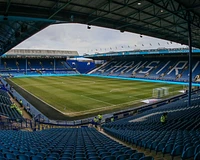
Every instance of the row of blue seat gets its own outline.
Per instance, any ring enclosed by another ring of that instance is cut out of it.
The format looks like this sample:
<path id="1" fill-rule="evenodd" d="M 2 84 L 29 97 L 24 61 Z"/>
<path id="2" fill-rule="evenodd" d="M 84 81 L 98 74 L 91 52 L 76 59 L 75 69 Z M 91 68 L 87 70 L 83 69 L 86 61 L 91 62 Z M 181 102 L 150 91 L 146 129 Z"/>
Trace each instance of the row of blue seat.
<path id="1" fill-rule="evenodd" d="M 200 150 L 200 121 L 199 123 L 200 115 L 200 106 L 199 104 L 200 100 L 199 96 L 199 92 L 195 93 L 197 94 L 192 95 L 192 105 L 189 107 L 187 107 L 187 100 L 185 99 L 167 104 L 160 107 L 149 110 L 132 117 L 130 117 L 120 120 L 118 120 L 112 123 L 108 123 L 103 125 L 104 130 L 109 134 L 115 137 L 131 144 L 134 144 L 145 149 L 155 150 L 157 152 L 162 152 L 164 156 L 166 153 L 170 153 L 172 157 L 176 156 L 180 156 L 184 159 L 194 157 L 198 157 Z M 166 112 L 168 113 L 168 119 L 166 124 L 161 124 L 160 119 L 161 115 Z"/>
<path id="2" fill-rule="evenodd" d="M 10 107 L 12 103 L 8 94 L 5 90 L 0 89 L 0 114 L 8 117 L 12 119 L 23 119 L 22 115 L 14 108 L 12 108 Z"/>
<path id="3" fill-rule="evenodd" d="M 131 77 L 140 78 L 152 79 L 156 79 L 172 81 L 188 81 L 188 60 L 184 58 L 178 61 L 177 60 L 176 58 L 169 58 L 165 57 L 165 58 L 158 57 L 138 58 L 131 59 L 129 58 L 123 58 L 119 57 L 121 58 L 116 58 L 108 62 L 100 67 L 91 74 L 97 74 L 107 76 Z M 198 59 L 194 61 L 192 65 L 193 69 L 193 81 L 195 81 L 195 77 L 199 74 L 200 64 L 198 60 Z"/>
<path id="4" fill-rule="evenodd" d="M 29 59 L 27 63 L 27 65 L 28 69 L 32 68 L 37 69 L 45 69 L 43 68 L 50 69 L 54 69 L 54 66 L 57 69 L 68 69 L 72 67 L 66 63 L 65 59 L 55 59 L 55 63 L 54 65 L 54 60 L 50 59 Z M 6 70 L 10 68 L 12 70 L 24 70 L 26 67 L 26 59 L 3 59 L 1 64 L 0 67 L 1 69 L 5 69 Z"/>
<path id="5" fill-rule="evenodd" d="M 52 160 L 88 160 L 123 160 L 127 159 L 132 160 L 153 160 L 153 157 L 145 156 L 144 154 L 132 149 L 117 142 L 111 139 L 93 128 L 82 127 L 84 128 L 67 128 L 51 129 L 40 131 L 33 132 L 21 131 L 3 130 L 0 134 L 0 157 L 10 159 L 31 160 L 41 160 L 45 159 Z"/>

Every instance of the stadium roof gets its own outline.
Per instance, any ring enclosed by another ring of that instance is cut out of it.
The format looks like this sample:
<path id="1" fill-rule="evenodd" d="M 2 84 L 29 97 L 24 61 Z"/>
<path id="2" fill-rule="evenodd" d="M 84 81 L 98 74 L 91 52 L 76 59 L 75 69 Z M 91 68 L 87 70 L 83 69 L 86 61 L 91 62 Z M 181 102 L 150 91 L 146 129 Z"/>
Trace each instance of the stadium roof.
<path id="1" fill-rule="evenodd" d="M 78 56 L 78 52 L 77 51 L 73 51 L 59 50 L 47 50 L 31 49 L 13 49 L 9 51 L 4 54 L 5 58 L 7 56 L 66 56 L 64 57 L 71 56 Z"/>
<path id="2" fill-rule="evenodd" d="M 60 23 L 78 23 L 99 26 L 137 33 L 164 39 L 184 44 L 188 44 L 188 22 L 190 19 L 192 31 L 193 46 L 199 48 L 200 46 L 200 0 L 22 0 L 17 0 L 13 1 L 9 0 L 0 0 L 0 43 L 1 53 L 4 53 L 24 40 L 44 28 L 51 24 Z"/>
<path id="3" fill-rule="evenodd" d="M 141 55 L 139 56 L 150 55 L 178 55 L 188 55 L 189 53 L 189 48 L 164 48 L 162 49 L 158 49 L 142 50 L 133 50 L 127 51 L 111 52 L 104 53 L 88 54 L 84 55 L 84 57 L 89 58 L 97 59 L 101 58 L 110 57 L 115 57 L 130 56 Z M 194 54 L 198 54 L 199 56 L 200 50 L 200 49 L 193 48 L 192 50 Z"/>

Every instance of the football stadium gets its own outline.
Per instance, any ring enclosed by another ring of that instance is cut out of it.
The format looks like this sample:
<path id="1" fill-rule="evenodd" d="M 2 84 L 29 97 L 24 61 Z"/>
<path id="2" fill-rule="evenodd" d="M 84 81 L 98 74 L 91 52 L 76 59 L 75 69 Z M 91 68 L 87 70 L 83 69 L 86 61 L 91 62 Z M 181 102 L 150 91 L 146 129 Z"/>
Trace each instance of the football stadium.
<path id="1" fill-rule="evenodd" d="M 110 1 L 104 0 L 83 1 L 79 0 L 38 0 L 22 1 L 0 0 L 0 84 L 0 160 L 200 160 L 200 23 L 199 0 L 114 0 Z M 17 45 L 49 26 L 68 23 L 82 24 L 86 26 L 86 30 L 90 30 L 95 26 L 117 30 L 123 34 L 127 32 L 139 34 L 139 38 L 149 36 L 166 40 L 169 47 L 156 47 L 152 50 L 152 43 L 143 42 L 140 46 L 150 46 L 145 49 L 139 49 L 123 46 L 106 49 L 94 49 L 82 55 L 76 50 L 52 49 L 16 48 Z M 182 47 L 170 48 L 171 43 L 178 43 Z"/>

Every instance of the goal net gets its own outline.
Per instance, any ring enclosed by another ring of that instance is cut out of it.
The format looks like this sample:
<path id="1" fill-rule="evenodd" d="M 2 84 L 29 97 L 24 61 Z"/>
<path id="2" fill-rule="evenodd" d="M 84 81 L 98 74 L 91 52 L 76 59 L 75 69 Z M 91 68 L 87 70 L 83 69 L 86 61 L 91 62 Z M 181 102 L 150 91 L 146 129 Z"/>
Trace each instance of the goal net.
<path id="1" fill-rule="evenodd" d="M 153 90 L 152 97 L 157 98 L 159 98 L 169 95 L 169 88 L 165 87 L 161 87 L 159 88 L 154 88 Z"/>

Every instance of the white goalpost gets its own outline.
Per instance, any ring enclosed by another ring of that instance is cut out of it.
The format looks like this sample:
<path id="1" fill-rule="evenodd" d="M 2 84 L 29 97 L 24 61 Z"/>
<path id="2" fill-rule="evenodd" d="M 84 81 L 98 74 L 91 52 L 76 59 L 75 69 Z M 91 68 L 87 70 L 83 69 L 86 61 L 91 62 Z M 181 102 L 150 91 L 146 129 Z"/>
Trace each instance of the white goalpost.
<path id="1" fill-rule="evenodd" d="M 169 95 L 169 88 L 167 87 L 161 87 L 159 88 L 154 88 L 153 90 L 152 97 L 157 98 L 159 98 Z"/>

